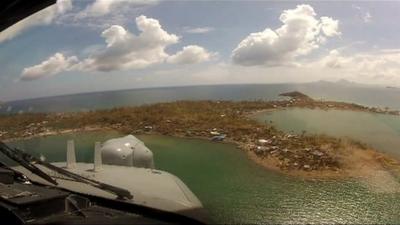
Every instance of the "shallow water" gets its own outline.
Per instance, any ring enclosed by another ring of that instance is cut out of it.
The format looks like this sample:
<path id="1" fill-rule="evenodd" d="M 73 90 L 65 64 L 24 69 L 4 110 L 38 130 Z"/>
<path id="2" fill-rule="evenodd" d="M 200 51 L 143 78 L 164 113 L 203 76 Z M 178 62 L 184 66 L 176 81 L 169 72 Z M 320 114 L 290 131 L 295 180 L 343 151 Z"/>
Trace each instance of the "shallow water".
<path id="1" fill-rule="evenodd" d="M 308 133 L 317 134 L 325 134 L 336 137 L 348 137 L 365 143 L 372 147 L 400 158 L 400 116 L 387 115 L 374 113 L 338 110 L 305 109 L 303 108 L 294 108 L 277 111 L 260 113 L 255 116 L 258 121 L 270 123 L 271 121 L 277 128 L 287 132 L 300 133 L 304 130 Z"/>
<path id="2" fill-rule="evenodd" d="M 400 223 L 400 193 L 375 192 L 356 180 L 338 181 L 305 181 L 269 171 L 257 165 L 248 159 L 245 154 L 234 146 L 229 144 L 213 143 L 203 140 L 178 138 L 162 136 L 137 136 L 153 151 L 157 168 L 170 172 L 180 177 L 201 200 L 215 222 L 222 223 L 285 223 L 289 224 L 298 223 L 355 223 L 359 224 L 374 223 Z M 77 161 L 91 162 L 93 157 L 93 142 L 102 141 L 120 135 L 115 132 L 92 132 L 33 139 L 16 142 L 12 144 L 26 149 L 38 156 L 41 154 L 46 156 L 48 161 L 65 161 L 66 141 L 72 138 L 76 141 Z"/>

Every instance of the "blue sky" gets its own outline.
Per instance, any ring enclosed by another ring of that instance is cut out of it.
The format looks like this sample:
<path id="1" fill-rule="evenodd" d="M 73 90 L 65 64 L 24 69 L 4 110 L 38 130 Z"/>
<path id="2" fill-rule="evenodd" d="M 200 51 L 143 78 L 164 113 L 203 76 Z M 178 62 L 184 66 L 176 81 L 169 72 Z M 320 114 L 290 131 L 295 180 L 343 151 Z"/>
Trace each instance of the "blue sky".
<path id="1" fill-rule="evenodd" d="M 385 85 L 400 85 L 400 31 L 398 27 L 400 2 L 316 2 L 220 1 L 191 1 L 99 0 L 89 1 L 59 0 L 57 4 L 24 20 L 0 34 L 0 100 L 4 101 L 55 95 L 106 90 L 166 86 L 233 83 L 257 83 L 302 82 L 345 79 L 365 83 Z"/>

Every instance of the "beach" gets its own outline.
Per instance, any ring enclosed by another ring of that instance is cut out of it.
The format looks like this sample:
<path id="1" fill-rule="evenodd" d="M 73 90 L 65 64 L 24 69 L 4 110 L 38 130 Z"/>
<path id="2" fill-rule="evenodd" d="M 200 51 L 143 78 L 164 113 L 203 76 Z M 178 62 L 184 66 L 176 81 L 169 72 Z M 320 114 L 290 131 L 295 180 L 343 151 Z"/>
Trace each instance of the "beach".
<path id="1" fill-rule="evenodd" d="M 298 92 L 282 93 L 289 99 L 278 101 L 181 101 L 131 107 L 123 107 L 106 110 L 99 110 L 87 112 L 55 113 L 37 113 L 0 116 L 0 133 L 4 141 L 10 141 L 19 139 L 62 134 L 81 131 L 115 130 L 124 133 L 137 134 L 158 134 L 178 137 L 197 138 L 234 143 L 257 163 L 269 169 L 275 170 L 290 175 L 308 178 L 319 178 L 360 177 L 365 170 L 365 166 L 374 168 L 398 165 L 397 161 L 390 156 L 370 148 L 358 141 L 334 138 L 324 135 L 289 134 L 278 130 L 273 126 L 267 123 L 261 124 L 250 117 L 262 111 L 295 107 L 362 111 L 397 115 L 398 111 L 378 111 L 374 108 L 366 107 L 352 103 L 316 101 Z"/>

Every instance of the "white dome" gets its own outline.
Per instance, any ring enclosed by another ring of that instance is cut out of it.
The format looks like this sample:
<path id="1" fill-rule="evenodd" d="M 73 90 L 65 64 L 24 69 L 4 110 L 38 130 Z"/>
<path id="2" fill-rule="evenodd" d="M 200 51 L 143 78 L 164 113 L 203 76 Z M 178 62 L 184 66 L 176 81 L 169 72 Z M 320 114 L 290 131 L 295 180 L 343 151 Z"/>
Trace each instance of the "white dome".
<path id="1" fill-rule="evenodd" d="M 144 144 L 144 143 L 132 135 L 127 135 L 127 136 L 119 138 L 110 139 L 103 143 L 101 148 L 102 158 L 102 162 L 105 164 L 117 165 L 139 167 L 150 168 L 154 168 L 153 154 Z"/>

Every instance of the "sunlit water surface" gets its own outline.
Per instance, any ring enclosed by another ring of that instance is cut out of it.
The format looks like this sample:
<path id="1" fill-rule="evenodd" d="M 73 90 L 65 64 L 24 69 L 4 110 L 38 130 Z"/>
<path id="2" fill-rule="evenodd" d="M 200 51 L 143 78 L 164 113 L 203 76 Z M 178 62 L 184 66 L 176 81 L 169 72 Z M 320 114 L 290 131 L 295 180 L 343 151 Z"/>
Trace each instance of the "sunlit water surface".
<path id="1" fill-rule="evenodd" d="M 302 108 L 294 108 L 290 109 L 276 111 L 260 113 L 254 117 L 261 122 L 271 123 L 279 129 L 287 132 L 298 133 L 305 131 L 311 134 L 325 134 L 336 137 L 348 137 L 365 143 L 372 147 L 400 158 L 400 116 L 388 115 L 374 113 L 336 110 L 306 109 Z"/>
<path id="2" fill-rule="evenodd" d="M 213 143 L 204 140 L 188 139 L 160 136 L 139 136 L 154 153 L 156 167 L 174 174 L 181 178 L 201 200 L 215 222 L 222 223 L 330 223 L 356 223 L 360 224 L 373 223 L 400 223 L 400 193 L 376 193 L 355 180 L 337 181 L 307 181 L 289 177 L 269 171 L 257 165 L 248 159 L 245 154 L 234 146 L 229 144 Z M 12 143 L 38 156 L 45 155 L 48 161 L 65 161 L 66 140 L 72 139 L 76 141 L 77 161 L 92 162 L 93 156 L 93 143 L 121 135 L 115 132 L 93 132 L 57 136 L 20 141 Z"/>
<path id="3" fill-rule="evenodd" d="M 133 106 L 163 102 L 167 102 L 179 100 L 272 100 L 279 99 L 279 94 L 285 92 L 297 90 L 317 99 L 327 99 L 337 101 L 343 101 L 361 104 L 371 106 L 389 107 L 393 109 L 400 109 L 400 88 L 390 89 L 382 87 L 365 86 L 323 82 L 297 84 L 295 83 L 271 84 L 248 84 L 196 86 L 155 88 L 124 90 L 108 91 L 49 97 L 8 102 L 3 105 L 0 103 L 0 113 L 49 112 L 82 111 L 111 108 L 125 106 Z"/>

